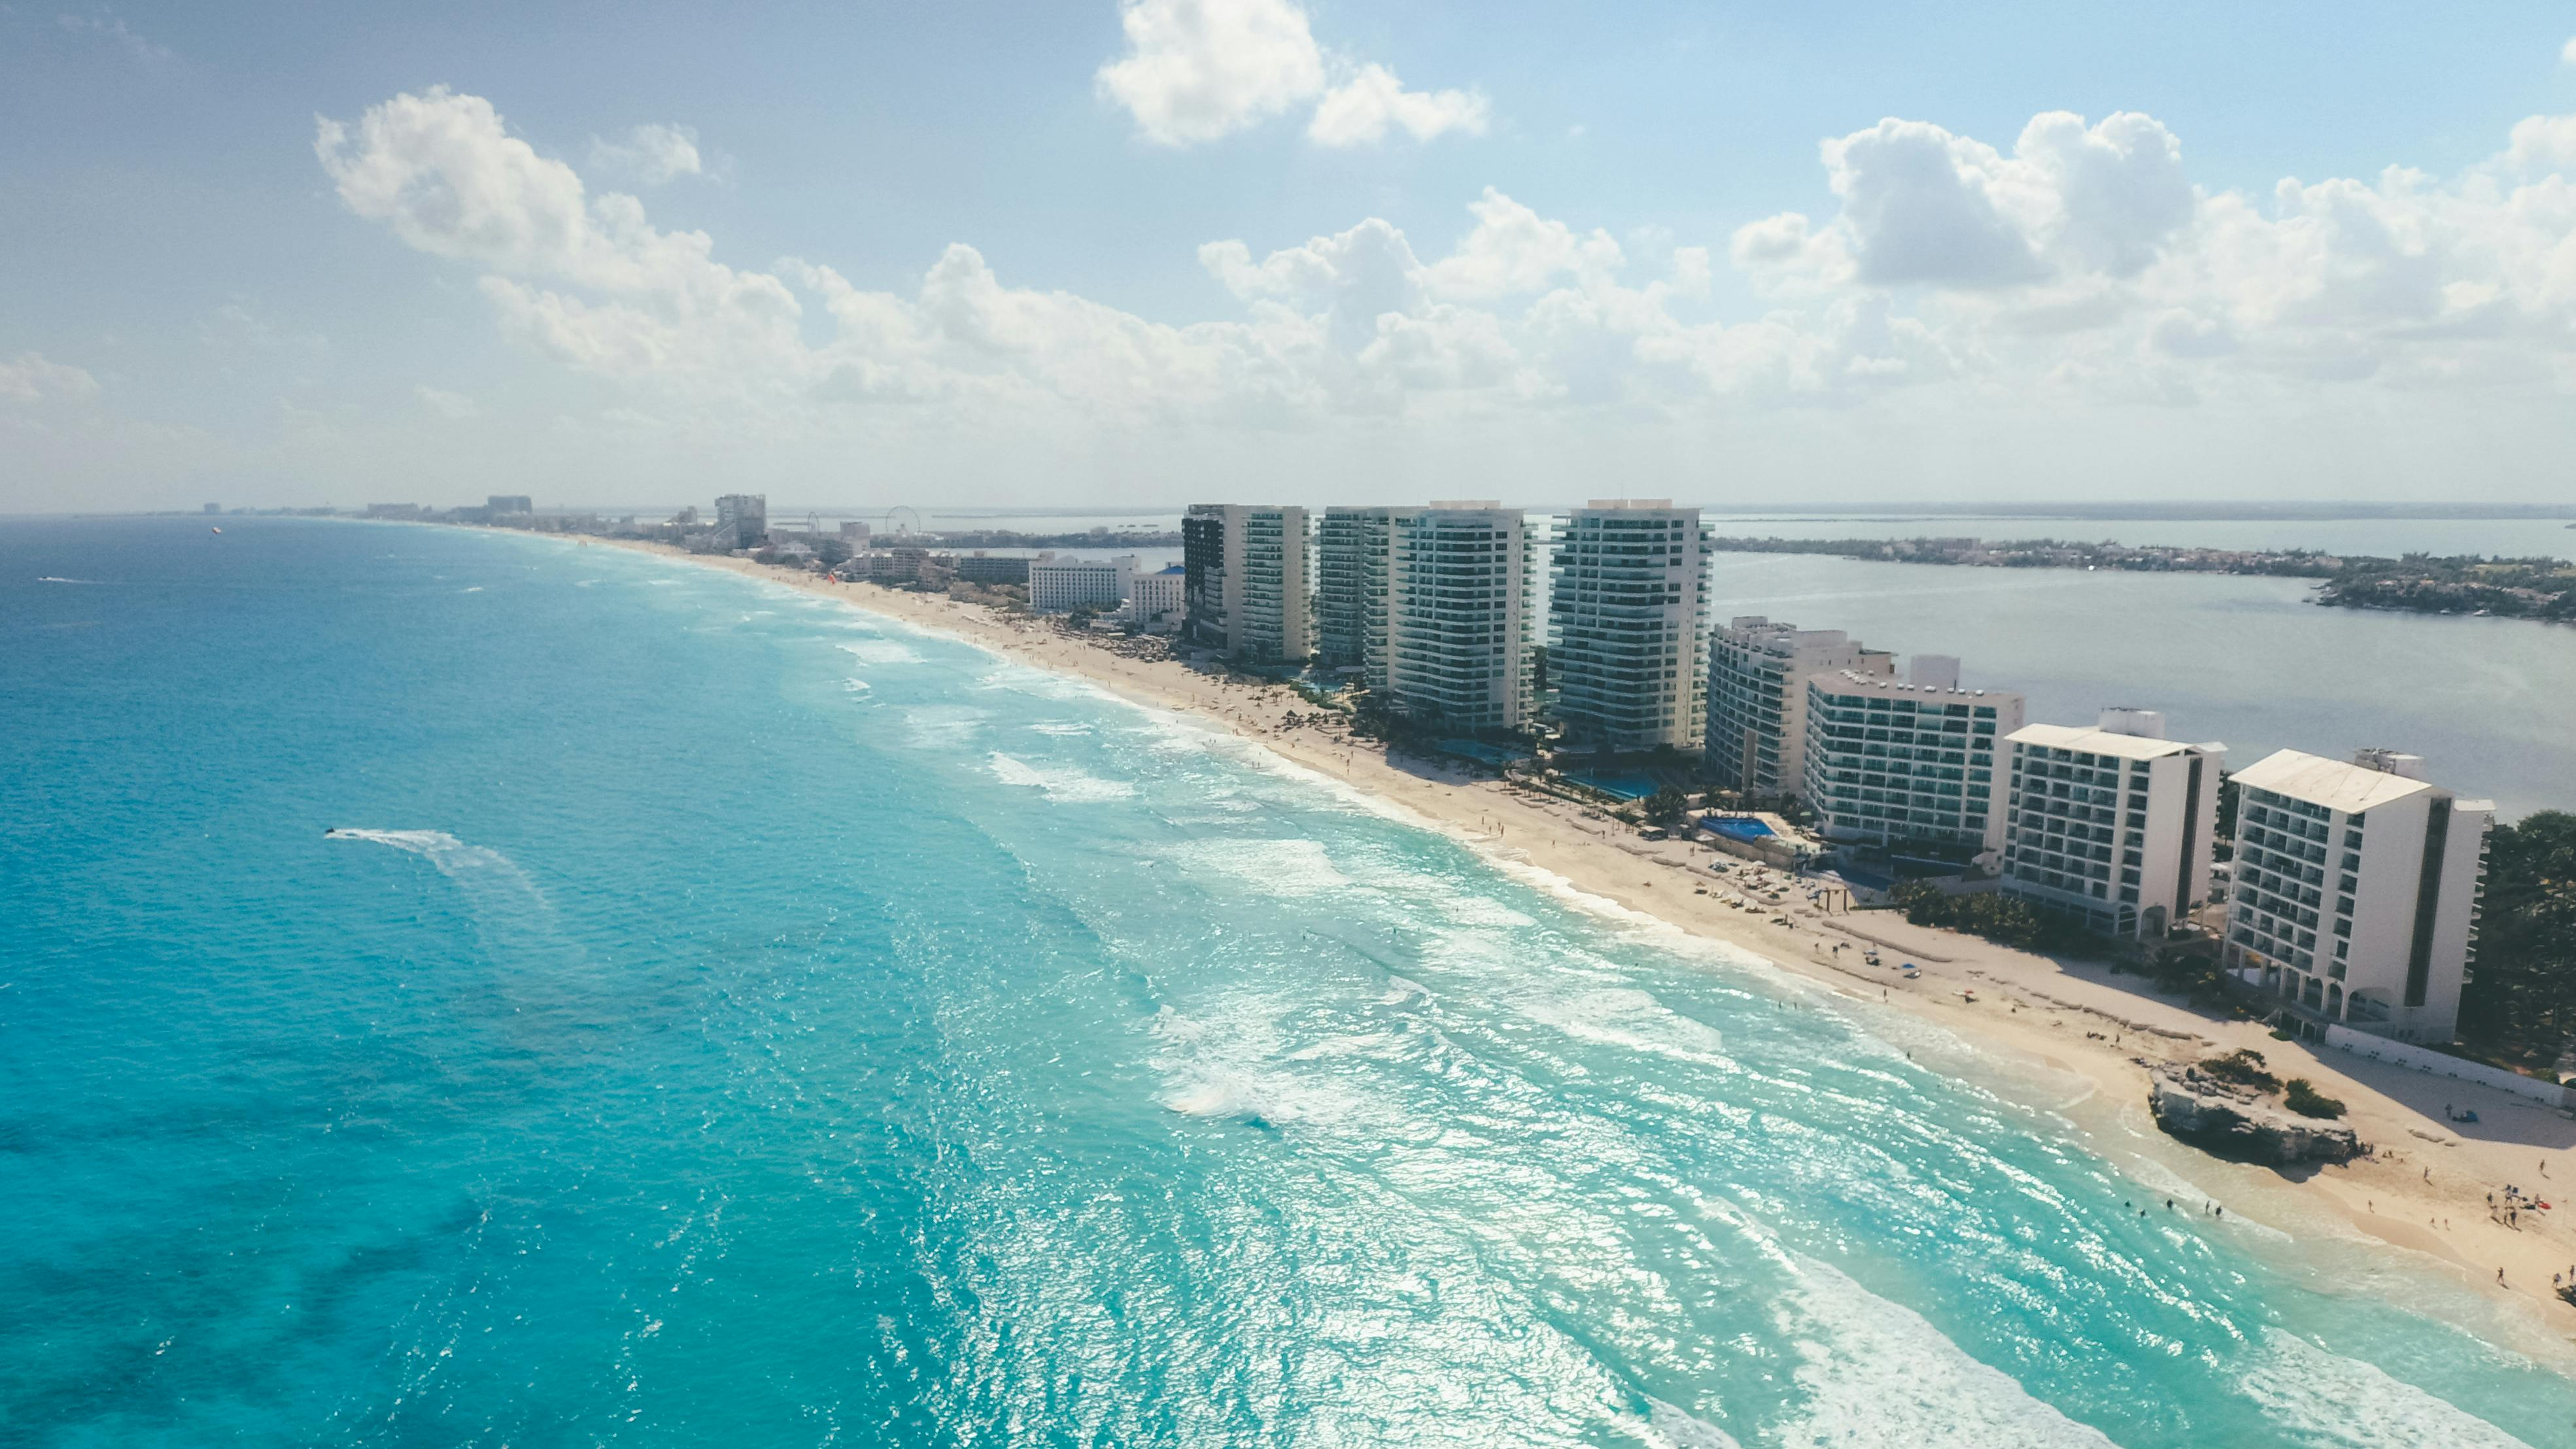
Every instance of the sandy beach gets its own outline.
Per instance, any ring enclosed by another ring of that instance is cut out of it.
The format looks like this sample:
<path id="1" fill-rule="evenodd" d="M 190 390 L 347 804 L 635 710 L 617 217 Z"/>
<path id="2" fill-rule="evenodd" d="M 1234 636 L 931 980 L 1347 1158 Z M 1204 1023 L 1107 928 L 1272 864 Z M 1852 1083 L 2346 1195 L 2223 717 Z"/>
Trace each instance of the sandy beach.
<path id="1" fill-rule="evenodd" d="M 1547 873 L 1572 889 L 1689 935 L 1750 953 L 1858 1005 L 1880 1007 L 1934 1026 L 1914 1047 L 1930 1064 L 1979 1078 L 2014 1077 L 2157 1195 L 2138 1204 L 2154 1215 L 2229 1213 L 2250 1232 L 2286 1232 L 2323 1286 L 2377 1284 L 2391 1267 L 2436 1268 L 2459 1288 L 2452 1307 L 2568 1369 L 2576 1366 L 2576 1310 L 2553 1297 L 2553 1276 L 2576 1277 L 2576 1210 L 2560 1202 L 2561 1182 L 2576 1189 L 2576 1117 L 2483 1087 L 2274 1038 L 2264 1027 L 2200 1012 L 2136 979 L 1908 924 L 1896 912 L 1823 913 L 1786 877 L 1692 843 L 1645 841 L 1626 825 L 1583 808 L 1352 738 L 1329 723 L 1286 724 L 1318 713 L 1290 690 L 1161 660 L 1135 660 L 1043 621 L 953 600 L 636 542 L 589 540 L 731 571 L 841 601 L 1085 681 L 1144 706 L 1188 713 L 1461 840 L 1500 863 Z M 2261 1052 L 2278 1077 L 2303 1076 L 2348 1107 L 2347 1121 L 2375 1151 L 2350 1164 L 2284 1170 L 2219 1160 L 2161 1134 L 2146 1108 L 2150 1066 L 2244 1047 Z M 2508 1222 L 2492 1208 L 2509 1184 L 2556 1206 Z M 2451 1109 L 2475 1110 L 2475 1125 L 2447 1120 Z M 1883 966 L 1864 964 L 1868 947 L 1879 946 Z"/>

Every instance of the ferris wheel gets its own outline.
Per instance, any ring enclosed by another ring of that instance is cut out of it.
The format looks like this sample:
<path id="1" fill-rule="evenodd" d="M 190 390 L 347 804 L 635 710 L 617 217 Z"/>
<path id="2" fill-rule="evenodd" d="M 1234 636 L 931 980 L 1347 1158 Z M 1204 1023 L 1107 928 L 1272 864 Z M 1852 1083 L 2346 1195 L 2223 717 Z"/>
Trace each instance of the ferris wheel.
<path id="1" fill-rule="evenodd" d="M 923 520 L 918 511 L 908 506 L 898 506 L 887 513 L 885 519 L 885 530 L 889 535 L 901 537 L 917 535 L 923 532 Z"/>

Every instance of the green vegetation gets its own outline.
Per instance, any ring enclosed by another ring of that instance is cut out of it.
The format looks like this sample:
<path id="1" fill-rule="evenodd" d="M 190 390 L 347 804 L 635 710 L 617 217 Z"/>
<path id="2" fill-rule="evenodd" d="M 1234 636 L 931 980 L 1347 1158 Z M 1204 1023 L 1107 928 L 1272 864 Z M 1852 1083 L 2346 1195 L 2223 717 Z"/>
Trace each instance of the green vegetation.
<path id="1" fill-rule="evenodd" d="M 2294 1113 L 2312 1118 L 2327 1119 L 2341 1118 L 2346 1111 L 2342 1101 L 2320 1094 L 2306 1078 L 2293 1078 L 2288 1081 L 2284 1089 L 2284 1105 Z"/>
<path id="2" fill-rule="evenodd" d="M 2472 1045 L 2505 1060 L 2542 1068 L 2551 1067 L 2576 1027 L 2576 814 L 2545 810 L 2514 825 L 2498 825 L 2491 834 L 2477 960 L 2461 1002 L 2460 1035 Z"/>
<path id="3" fill-rule="evenodd" d="M 1668 782 L 1643 802 L 1643 816 L 1649 824 L 1669 829 L 1679 827 L 1686 823 L 1691 805 L 1690 795 Z"/>
<path id="4" fill-rule="evenodd" d="M 2266 1070 L 2264 1056 L 2257 1051 L 2241 1048 L 2233 1052 L 2206 1058 L 2199 1063 L 2199 1070 L 2212 1078 L 2268 1093 L 2279 1089 L 2281 1084 L 2278 1078 Z"/>
<path id="5" fill-rule="evenodd" d="M 1898 884 L 1890 898 L 1912 924 L 1962 931 L 2017 949 L 2093 954 L 2102 944 L 2070 920 L 2035 911 L 2027 903 L 1996 891 L 1950 894 L 1923 880 Z"/>
<path id="6" fill-rule="evenodd" d="M 2353 557 L 2322 586 L 2319 602 L 2349 607 L 2390 608 L 2420 612 L 2477 613 L 2576 623 L 2576 568 L 2561 560 L 2543 557 L 2510 559 L 2469 556 L 2439 557 L 2418 553 L 2395 559 Z"/>

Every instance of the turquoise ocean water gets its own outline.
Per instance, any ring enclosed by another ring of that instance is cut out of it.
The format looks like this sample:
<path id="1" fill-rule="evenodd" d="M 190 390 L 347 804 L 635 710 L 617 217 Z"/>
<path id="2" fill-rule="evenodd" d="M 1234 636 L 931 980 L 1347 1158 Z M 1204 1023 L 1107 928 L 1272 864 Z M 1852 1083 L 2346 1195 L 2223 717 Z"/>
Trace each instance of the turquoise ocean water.
<path id="1" fill-rule="evenodd" d="M 2556 1445 L 2576 1441 L 2576 1386 L 2448 1322 L 2403 1311 L 2351 1254 L 2164 1210 L 2041 1099 L 1934 1073 L 1929 1030 L 1598 913 L 1186 722 L 787 590 L 628 554 L 500 535 L 286 521 L 141 520 L 0 525 L 0 1443 L 45 1445 L 2029 1445 Z"/>

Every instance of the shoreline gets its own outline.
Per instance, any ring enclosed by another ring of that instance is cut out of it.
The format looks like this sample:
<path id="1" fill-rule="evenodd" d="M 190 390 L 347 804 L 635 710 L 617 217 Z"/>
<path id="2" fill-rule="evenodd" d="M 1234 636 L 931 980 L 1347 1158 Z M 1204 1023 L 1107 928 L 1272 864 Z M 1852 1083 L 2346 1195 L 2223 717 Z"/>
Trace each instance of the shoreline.
<path id="1" fill-rule="evenodd" d="M 2073 1121 L 2095 1151 L 2145 1188 L 2151 1178 L 2176 1183 L 2175 1211 L 2199 1219 L 2212 1202 L 2245 1234 L 2289 1239 L 2319 1291 L 2378 1290 L 2383 1267 L 2439 1268 L 2459 1290 L 2449 1310 L 2563 1372 L 2576 1374 L 2576 1311 L 2551 1296 L 2551 1275 L 2576 1271 L 2576 1204 L 2524 1215 L 2516 1228 L 2488 1219 L 2487 1196 L 2510 1182 L 2555 1203 L 2558 1180 L 2576 1186 L 2576 1118 L 2494 1090 L 2273 1038 L 2263 1026 L 2205 1015 L 2130 978 L 1908 923 L 1894 911 L 1827 916 L 1806 905 L 1787 876 L 1688 842 L 1651 842 L 1585 808 L 1472 777 L 1452 763 L 1388 756 L 1383 746 L 1281 719 L 1314 710 L 1286 687 L 1200 672 L 1175 660 L 1133 660 L 1029 616 L 1002 615 L 982 606 L 634 540 L 580 539 L 577 546 L 608 546 L 790 587 L 1085 682 L 1136 705 L 1182 714 L 1348 790 L 1408 823 L 1442 832 L 1524 882 L 1550 884 L 1631 918 L 1756 959 L 1797 983 L 1938 1028 L 1934 1069 L 1956 1076 L 2005 1076 L 2068 1100 L 2039 1107 Z M 2264 1053 L 2277 1076 L 2303 1076 L 2348 1107 L 2345 1119 L 2375 1151 L 2348 1164 L 2281 1169 L 2226 1161 L 2161 1133 L 2145 1106 L 2150 1066 L 2245 1047 Z M 2452 1105 L 2476 1109 L 2482 1122 L 2466 1129 L 2431 1115 Z M 1879 945 L 1888 966 L 1862 964 L 1867 946 Z M 1917 963 L 1920 979 L 1903 980 L 1898 960 Z M 1757 882 L 1787 886 L 1775 901 Z"/>

